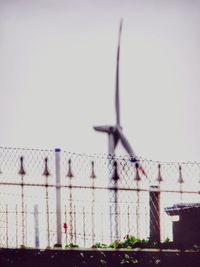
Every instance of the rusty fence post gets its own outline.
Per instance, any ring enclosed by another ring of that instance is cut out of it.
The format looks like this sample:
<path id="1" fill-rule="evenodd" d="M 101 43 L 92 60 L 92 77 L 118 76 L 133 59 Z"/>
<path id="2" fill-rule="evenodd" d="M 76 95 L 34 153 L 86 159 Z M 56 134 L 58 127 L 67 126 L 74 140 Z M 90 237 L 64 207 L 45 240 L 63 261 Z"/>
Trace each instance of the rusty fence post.
<path id="1" fill-rule="evenodd" d="M 37 204 L 35 204 L 34 207 L 34 223 L 35 239 L 35 248 L 39 248 L 40 247 L 39 234 L 39 208 Z"/>
<path id="2" fill-rule="evenodd" d="M 150 241 L 160 243 L 160 191 L 158 186 L 150 186 L 149 194 L 149 198 L 150 216 Z"/>
<path id="3" fill-rule="evenodd" d="M 25 228 L 24 223 L 24 177 L 26 174 L 25 170 L 24 169 L 24 158 L 22 155 L 20 158 L 20 169 L 18 173 L 21 177 L 21 185 L 20 183 L 21 187 L 21 221 L 22 219 L 21 223 L 22 231 L 21 235 L 23 236 L 21 238 L 22 246 L 26 245 L 25 244 L 25 234 L 24 229 L 25 231 L 24 226 Z"/>
<path id="4" fill-rule="evenodd" d="M 45 176 L 45 190 L 46 206 L 46 217 L 47 223 L 46 221 L 47 225 L 47 247 L 50 248 L 50 219 L 49 202 L 49 189 L 48 191 L 49 186 L 48 182 L 48 178 L 50 175 L 50 173 L 48 167 L 48 160 L 47 156 L 44 160 L 44 167 L 43 176 Z"/>
<path id="5" fill-rule="evenodd" d="M 60 179 L 60 151 L 62 151 L 58 148 L 56 148 L 55 151 L 55 161 L 56 183 L 56 218 L 57 236 L 57 244 L 61 245 L 62 243 L 62 234 L 61 217 L 61 196 Z"/>
<path id="6" fill-rule="evenodd" d="M 114 194 L 114 224 L 115 240 L 119 240 L 119 202 L 118 204 L 119 200 L 119 193 L 118 182 L 120 178 L 118 172 L 118 165 L 117 161 L 114 161 L 114 166 L 113 164 L 114 169 L 113 176 L 112 175 L 113 184 L 113 188 L 112 190 Z"/>

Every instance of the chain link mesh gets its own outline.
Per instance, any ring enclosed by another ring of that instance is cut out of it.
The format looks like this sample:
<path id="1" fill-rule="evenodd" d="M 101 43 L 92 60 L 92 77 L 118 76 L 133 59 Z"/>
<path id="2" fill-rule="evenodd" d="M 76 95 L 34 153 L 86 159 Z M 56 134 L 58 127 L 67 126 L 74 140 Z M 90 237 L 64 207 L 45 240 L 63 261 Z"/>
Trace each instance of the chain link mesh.
<path id="1" fill-rule="evenodd" d="M 169 237 L 173 241 L 172 230 L 172 217 L 166 214 L 165 208 L 181 203 L 198 203 L 200 199 L 199 194 L 200 164 L 196 162 L 180 163 L 162 162 L 140 159 L 140 166 L 130 161 L 128 157 L 120 157 L 79 154 L 60 151 L 60 158 L 61 199 L 62 241 L 63 245 L 71 243 L 84 247 L 90 247 L 98 242 L 109 244 L 115 240 L 120 240 L 127 235 L 133 235 L 140 239 L 159 238 L 156 234 L 160 235 L 162 241 Z M 55 154 L 54 150 L 19 149 L 9 148 L 0 148 L 0 195 L 1 199 L 0 208 L 0 247 L 18 247 L 22 246 L 31 247 L 52 247 L 57 243 L 56 216 L 56 177 Z M 39 210 L 36 215 L 35 206 Z M 140 170 L 141 165 L 144 171 Z"/>

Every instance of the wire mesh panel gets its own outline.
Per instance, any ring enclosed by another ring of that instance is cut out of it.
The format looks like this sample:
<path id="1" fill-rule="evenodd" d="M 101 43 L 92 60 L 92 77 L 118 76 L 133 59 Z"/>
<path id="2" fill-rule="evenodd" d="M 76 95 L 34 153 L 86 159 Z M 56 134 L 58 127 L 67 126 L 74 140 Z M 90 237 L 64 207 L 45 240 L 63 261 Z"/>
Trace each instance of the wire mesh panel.
<path id="1" fill-rule="evenodd" d="M 58 241 L 58 234 L 61 234 L 61 245 L 77 244 L 82 247 L 90 247 L 97 243 L 111 243 L 115 240 L 121 240 L 128 235 L 133 235 L 140 239 L 151 239 L 158 242 L 163 241 L 167 238 L 173 240 L 172 229 L 173 216 L 168 216 L 165 209 L 179 203 L 196 203 L 200 201 L 199 193 L 200 167 L 199 163 L 180 163 L 160 162 L 140 159 L 139 163 L 130 161 L 129 157 L 124 157 L 77 154 L 59 150 L 59 166 L 60 184 L 56 184 L 56 156 L 54 150 L 45 150 L 0 148 L 0 247 L 53 247 Z M 61 204 L 57 196 L 58 189 L 61 193 Z M 61 225 L 58 224 L 58 215 L 61 220 Z M 61 214 L 59 214 L 59 204 Z"/>
<path id="2" fill-rule="evenodd" d="M 46 247 L 46 241 L 49 234 L 45 235 L 47 227 L 47 216 L 51 217 L 53 212 L 55 214 L 55 191 L 49 184 L 55 183 L 54 174 L 55 176 L 54 156 L 54 152 L 49 150 L 16 149 L 6 148 L 0 148 L 0 166 L 1 170 L 0 179 L 0 184 L 1 206 L 7 206 L 9 215 L 8 220 L 9 240 L 12 235 L 16 235 L 16 238 L 12 238 L 13 242 L 9 242 L 9 247 L 29 246 L 34 247 L 34 221 L 33 219 L 34 205 L 38 205 L 40 216 L 39 220 L 41 231 L 41 245 Z M 48 158 L 48 163 L 49 173 L 48 178 L 44 175 L 45 165 L 45 158 Z M 2 226 L 3 221 L 3 216 L 0 222 Z M 53 235 L 51 235 L 52 243 L 53 245 Z M 53 224 L 54 220 L 48 219 Z M 5 247 L 5 242 L 1 245 Z M 53 225 L 49 226 L 54 229 Z"/>

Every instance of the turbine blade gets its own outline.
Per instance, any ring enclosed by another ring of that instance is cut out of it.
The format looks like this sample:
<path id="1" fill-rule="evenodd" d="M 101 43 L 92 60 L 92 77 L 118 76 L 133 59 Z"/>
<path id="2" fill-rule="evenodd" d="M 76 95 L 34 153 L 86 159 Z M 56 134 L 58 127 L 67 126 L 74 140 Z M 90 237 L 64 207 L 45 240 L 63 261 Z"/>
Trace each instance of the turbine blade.
<path id="1" fill-rule="evenodd" d="M 109 134 L 108 137 L 108 154 L 110 155 L 114 155 L 115 147 L 116 147 L 114 135 L 113 134 Z"/>
<path id="2" fill-rule="evenodd" d="M 128 141 L 120 128 L 118 128 L 118 132 L 120 139 L 122 143 L 122 144 L 131 158 L 131 159 L 133 162 L 137 162 L 138 166 L 139 166 L 139 170 L 141 171 L 143 175 L 147 177 L 147 175 L 144 169 L 140 163 L 139 164 L 139 160 L 138 158 L 134 152 L 129 142 Z"/>
<path id="3" fill-rule="evenodd" d="M 112 133 L 116 132 L 117 127 L 109 125 L 106 125 L 102 126 L 93 126 L 94 130 L 101 132 Z"/>
<path id="4" fill-rule="evenodd" d="M 138 161 L 137 157 L 132 148 L 130 144 L 127 139 L 123 133 L 121 129 L 118 129 L 119 136 L 122 143 L 122 144 L 127 152 L 133 160 Z"/>
<path id="5" fill-rule="evenodd" d="M 116 117 L 116 121 L 117 125 L 120 125 L 120 109 L 119 92 L 119 67 L 120 51 L 120 46 L 121 38 L 122 26 L 123 22 L 121 18 L 119 30 L 118 42 L 117 55 L 116 75 L 116 84 L 115 101 Z"/>

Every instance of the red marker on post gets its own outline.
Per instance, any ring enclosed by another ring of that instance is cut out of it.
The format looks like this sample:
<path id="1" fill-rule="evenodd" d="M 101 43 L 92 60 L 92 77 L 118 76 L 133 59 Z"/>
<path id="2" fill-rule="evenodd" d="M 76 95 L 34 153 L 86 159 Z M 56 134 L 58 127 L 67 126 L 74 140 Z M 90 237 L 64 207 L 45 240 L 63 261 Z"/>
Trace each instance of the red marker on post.
<path id="1" fill-rule="evenodd" d="M 67 233 L 67 229 L 68 227 L 66 223 L 65 222 L 63 226 L 65 234 Z"/>

